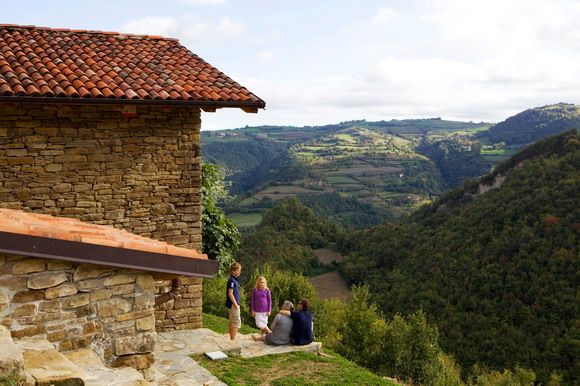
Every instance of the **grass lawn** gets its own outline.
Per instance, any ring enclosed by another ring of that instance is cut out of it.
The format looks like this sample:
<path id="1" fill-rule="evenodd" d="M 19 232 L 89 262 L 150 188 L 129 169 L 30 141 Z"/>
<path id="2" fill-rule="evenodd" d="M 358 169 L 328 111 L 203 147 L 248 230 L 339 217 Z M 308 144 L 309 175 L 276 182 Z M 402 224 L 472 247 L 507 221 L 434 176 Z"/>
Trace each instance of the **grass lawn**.
<path id="1" fill-rule="evenodd" d="M 202 318 L 203 327 L 210 329 L 218 333 L 224 334 L 228 333 L 228 319 L 217 316 L 211 314 L 203 313 Z M 243 323 L 239 331 L 240 333 L 245 334 L 257 333 L 259 330 L 251 327 Z"/>
<path id="2" fill-rule="evenodd" d="M 325 354 L 321 355 L 308 352 L 296 352 L 287 354 L 271 355 L 254 358 L 244 358 L 236 356 L 232 356 L 225 360 L 213 361 L 202 355 L 193 355 L 193 359 L 208 370 L 223 382 L 231 386 L 240 385 L 382 385 L 397 385 L 351 362 L 328 350 L 324 350 Z M 203 327 L 219 333 L 227 333 L 228 319 L 204 313 L 203 318 Z M 258 330 L 242 325 L 240 332 L 244 334 L 254 333 Z"/>
<path id="3" fill-rule="evenodd" d="M 200 355 L 191 357 L 197 362 L 208 370 L 223 382 L 231 386 L 238 385 L 382 385 L 396 385 L 396 384 L 380 377 L 331 352 L 323 356 L 314 353 L 300 352 L 288 353 L 290 354 L 271 355 L 255 358 L 231 357 L 225 360 L 212 361 Z"/>
<path id="4" fill-rule="evenodd" d="M 495 163 L 500 162 L 510 157 L 519 151 L 519 149 L 482 149 L 480 153 L 483 159 Z"/>

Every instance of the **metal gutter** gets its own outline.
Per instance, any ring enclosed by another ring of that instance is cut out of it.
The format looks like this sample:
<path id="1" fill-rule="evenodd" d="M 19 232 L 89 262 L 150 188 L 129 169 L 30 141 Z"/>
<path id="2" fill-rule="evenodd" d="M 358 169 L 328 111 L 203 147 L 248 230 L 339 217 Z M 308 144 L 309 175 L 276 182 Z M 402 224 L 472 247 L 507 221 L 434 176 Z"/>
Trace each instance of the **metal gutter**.
<path id="1" fill-rule="evenodd" d="M 50 238 L 5 232 L 0 232 L 0 252 L 29 256 L 111 266 L 186 276 L 205 278 L 210 278 L 218 272 L 219 263 L 216 261 L 136 250 Z"/>
<path id="2" fill-rule="evenodd" d="M 51 97 L 17 96 L 0 96 L 0 102 L 19 103 L 38 103 L 83 104 L 108 104 L 115 105 L 119 104 L 126 105 L 154 105 L 177 106 L 204 107 L 209 107 L 222 108 L 226 107 L 239 108 L 265 108 L 265 102 L 260 100 L 259 102 L 214 101 L 177 100 L 145 99 L 129 99 L 109 98 Z"/>

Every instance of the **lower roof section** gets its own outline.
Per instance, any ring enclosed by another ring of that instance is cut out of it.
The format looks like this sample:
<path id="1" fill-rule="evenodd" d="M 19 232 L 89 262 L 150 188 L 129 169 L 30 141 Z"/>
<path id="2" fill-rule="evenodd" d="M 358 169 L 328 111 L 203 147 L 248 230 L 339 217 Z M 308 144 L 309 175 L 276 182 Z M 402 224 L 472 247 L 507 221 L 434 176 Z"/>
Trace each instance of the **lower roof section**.
<path id="1" fill-rule="evenodd" d="M 143 237 L 112 227 L 87 223 L 74 219 L 0 208 L 0 252 L 29 256 L 135 269 L 152 272 L 195 277 L 208 278 L 217 273 L 219 265 L 216 261 L 208 260 L 207 256 L 191 249 L 174 246 L 164 242 Z"/>
<path id="2" fill-rule="evenodd" d="M 19 234 L 0 232 L 0 251 L 2 252 L 20 255 L 45 258 L 126 268 L 170 274 L 178 276 L 188 276 L 206 278 L 210 278 L 219 270 L 217 261 L 200 259 L 121 248 L 71 241 Z"/>

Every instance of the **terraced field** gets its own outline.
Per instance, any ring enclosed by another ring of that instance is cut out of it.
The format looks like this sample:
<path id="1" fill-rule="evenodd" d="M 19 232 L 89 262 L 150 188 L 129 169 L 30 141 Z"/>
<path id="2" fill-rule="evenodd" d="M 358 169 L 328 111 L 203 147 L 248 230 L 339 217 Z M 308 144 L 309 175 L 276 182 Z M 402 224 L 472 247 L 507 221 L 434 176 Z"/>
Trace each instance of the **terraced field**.
<path id="1" fill-rule="evenodd" d="M 423 169 L 433 168 L 425 157 L 414 151 L 414 140 L 362 128 L 349 128 L 335 133 L 312 138 L 291 147 L 291 151 L 297 162 L 308 166 L 310 173 L 308 178 L 293 181 L 289 184 L 270 186 L 245 199 L 240 205 L 259 206 L 260 202 L 275 201 L 298 195 L 318 195 L 322 193 L 337 192 L 344 195 L 357 197 L 363 202 L 385 209 L 395 206 L 403 207 L 402 213 L 427 200 L 428 190 L 423 188 L 423 195 L 418 198 L 414 197 L 420 193 L 404 187 L 415 184 L 421 187 L 427 183 L 415 181 L 432 178 L 428 173 L 422 173 Z M 304 132 L 284 132 L 285 138 L 307 136 Z M 413 198 L 403 197 L 412 192 Z"/>
<path id="2" fill-rule="evenodd" d="M 431 200 L 448 188 L 435 162 L 418 151 L 423 142 L 445 139 L 455 141 L 461 146 L 467 147 L 469 143 L 468 137 L 477 131 L 486 129 L 487 125 L 468 122 L 453 122 L 436 119 L 416 120 L 370 122 L 362 121 L 317 127 L 270 127 L 241 129 L 211 135 L 211 142 L 220 140 L 237 142 L 243 137 L 248 144 L 257 143 L 261 146 L 241 146 L 230 154 L 222 147 L 223 158 L 230 160 L 229 169 L 235 171 L 246 153 L 255 160 L 252 167 L 261 166 L 255 173 L 248 168 L 249 174 L 244 176 L 244 180 L 252 181 L 243 188 L 245 193 L 227 213 L 260 210 L 273 206 L 272 202 L 295 196 L 305 196 L 315 200 L 326 200 L 324 193 L 338 193 L 341 199 L 355 198 L 384 214 L 389 213 L 398 216 L 412 211 L 420 205 Z M 267 142 L 278 146 L 273 152 L 264 147 Z M 274 163 L 274 158 L 278 155 L 285 157 L 282 162 Z M 489 153 L 487 157 L 498 158 L 502 155 Z M 259 156 L 266 153 L 270 155 L 270 159 Z"/>

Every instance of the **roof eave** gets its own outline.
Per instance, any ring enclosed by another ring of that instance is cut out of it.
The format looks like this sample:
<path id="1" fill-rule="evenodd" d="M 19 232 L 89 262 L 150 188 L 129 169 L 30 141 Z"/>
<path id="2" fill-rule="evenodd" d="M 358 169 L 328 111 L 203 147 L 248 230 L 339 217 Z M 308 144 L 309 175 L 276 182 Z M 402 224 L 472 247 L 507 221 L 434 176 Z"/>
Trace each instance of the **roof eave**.
<path id="1" fill-rule="evenodd" d="M 154 105 L 177 106 L 184 106 L 206 108 L 240 108 L 247 112 L 257 112 L 257 109 L 265 109 L 265 102 L 261 100 L 256 102 L 242 101 L 207 101 L 185 100 L 140 99 L 99 98 L 83 98 L 61 97 L 45 97 L 23 96 L 0 96 L 0 102 L 17 103 L 43 103 L 66 104 L 98 104 L 121 105 Z"/>
<path id="2" fill-rule="evenodd" d="M 43 237 L 4 232 L 0 232 L 0 252 L 27 256 L 53 259 L 133 269 L 159 273 L 172 274 L 178 276 L 186 276 L 204 278 L 210 278 L 218 272 L 219 263 L 213 260 L 201 259 L 122 248 Z"/>

